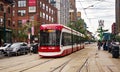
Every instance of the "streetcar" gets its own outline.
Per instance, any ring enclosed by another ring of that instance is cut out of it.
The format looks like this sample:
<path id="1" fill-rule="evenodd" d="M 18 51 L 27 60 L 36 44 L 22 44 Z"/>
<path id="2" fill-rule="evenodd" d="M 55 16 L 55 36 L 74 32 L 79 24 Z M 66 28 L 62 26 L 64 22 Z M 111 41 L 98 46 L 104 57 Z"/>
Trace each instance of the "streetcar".
<path id="1" fill-rule="evenodd" d="M 38 52 L 39 56 L 44 57 L 59 57 L 67 55 L 79 50 L 83 49 L 84 47 L 84 41 L 83 43 L 84 36 L 83 34 L 72 29 L 68 27 L 61 24 L 44 24 L 40 26 L 40 34 L 39 39 L 40 37 L 39 41 L 40 45 L 39 43 Z"/>

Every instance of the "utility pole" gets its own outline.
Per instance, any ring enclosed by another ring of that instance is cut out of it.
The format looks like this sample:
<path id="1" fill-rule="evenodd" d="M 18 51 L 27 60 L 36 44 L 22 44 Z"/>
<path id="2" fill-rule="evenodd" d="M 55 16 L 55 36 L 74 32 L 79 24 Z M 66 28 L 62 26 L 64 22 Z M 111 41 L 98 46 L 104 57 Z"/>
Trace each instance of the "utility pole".
<path id="1" fill-rule="evenodd" d="M 4 43 L 6 43 L 6 6 L 4 9 Z"/>

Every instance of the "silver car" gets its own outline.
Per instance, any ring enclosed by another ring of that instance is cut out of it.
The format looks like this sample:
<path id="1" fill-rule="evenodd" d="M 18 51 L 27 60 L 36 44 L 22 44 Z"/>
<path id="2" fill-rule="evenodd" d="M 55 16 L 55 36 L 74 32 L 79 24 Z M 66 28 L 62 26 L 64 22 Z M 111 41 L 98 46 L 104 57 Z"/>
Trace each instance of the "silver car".
<path id="1" fill-rule="evenodd" d="M 0 53 L 1 57 L 2 55 L 6 55 L 6 49 L 12 45 L 9 43 L 4 43 L 3 46 L 0 47 Z"/>
<path id="2" fill-rule="evenodd" d="M 16 55 L 27 54 L 29 52 L 29 48 L 27 44 L 28 43 L 23 42 L 16 42 L 18 43 L 13 43 L 11 46 L 6 49 L 7 55 L 10 56 L 14 54 Z"/>

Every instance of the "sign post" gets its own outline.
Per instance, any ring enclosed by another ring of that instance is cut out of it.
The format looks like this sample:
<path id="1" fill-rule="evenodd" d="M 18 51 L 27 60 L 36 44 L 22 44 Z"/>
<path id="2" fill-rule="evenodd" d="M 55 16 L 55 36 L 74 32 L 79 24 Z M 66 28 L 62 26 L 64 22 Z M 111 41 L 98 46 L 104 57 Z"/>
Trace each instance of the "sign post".
<path id="1" fill-rule="evenodd" d="M 103 37 L 103 30 L 104 24 L 104 20 L 100 20 L 98 21 L 99 25 L 99 28 L 100 32 L 99 30 L 100 34 L 100 41 L 102 41 Z"/>

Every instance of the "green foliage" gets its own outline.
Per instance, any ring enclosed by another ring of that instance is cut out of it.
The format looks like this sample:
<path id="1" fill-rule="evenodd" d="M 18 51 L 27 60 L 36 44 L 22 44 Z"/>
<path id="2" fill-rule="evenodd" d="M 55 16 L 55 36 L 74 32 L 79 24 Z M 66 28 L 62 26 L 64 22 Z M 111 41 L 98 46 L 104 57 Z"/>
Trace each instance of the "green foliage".
<path id="1" fill-rule="evenodd" d="M 75 22 L 71 22 L 68 24 L 68 28 L 69 27 L 85 35 L 85 38 L 83 38 L 83 41 L 90 39 L 89 38 L 86 33 L 85 23 L 83 19 L 80 19 Z"/>
<path id="2" fill-rule="evenodd" d="M 105 30 L 101 27 L 97 29 L 98 35 L 99 36 L 101 41 L 102 41 L 103 37 L 103 33 L 108 31 L 109 30 Z"/>
<path id="3" fill-rule="evenodd" d="M 115 36 L 115 40 L 120 42 L 120 36 L 116 35 L 118 36 Z"/>
<path id="4" fill-rule="evenodd" d="M 84 27 L 85 22 L 84 21 L 83 19 L 80 19 L 75 22 L 71 22 L 68 24 L 68 28 L 69 27 L 73 29 L 82 33 L 83 34 L 85 34 L 85 30 L 86 31 Z"/>
<path id="5" fill-rule="evenodd" d="M 27 39 L 28 35 L 28 29 L 32 27 L 33 26 L 37 26 L 38 24 L 38 22 L 36 21 L 32 21 L 34 22 L 30 22 L 25 24 L 20 28 L 17 30 L 13 30 L 12 32 L 12 36 L 14 39 L 27 40 L 28 38 Z"/>

